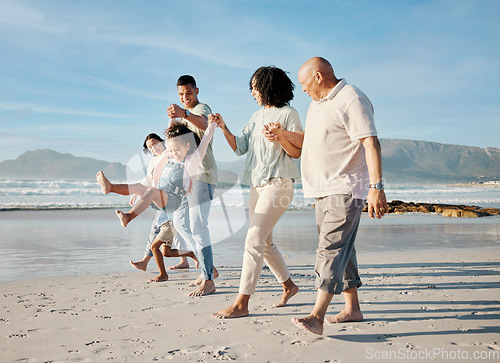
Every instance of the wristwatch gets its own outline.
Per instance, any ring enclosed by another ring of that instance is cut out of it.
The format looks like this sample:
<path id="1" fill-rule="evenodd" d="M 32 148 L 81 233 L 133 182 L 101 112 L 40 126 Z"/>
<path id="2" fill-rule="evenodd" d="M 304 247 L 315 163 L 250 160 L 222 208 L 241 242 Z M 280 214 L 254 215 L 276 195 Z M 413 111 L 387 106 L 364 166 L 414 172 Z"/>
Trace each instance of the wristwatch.
<path id="1" fill-rule="evenodd" d="M 369 187 L 380 191 L 384 190 L 384 184 L 380 182 L 379 182 L 375 184 L 370 184 Z"/>
<path id="2" fill-rule="evenodd" d="M 185 117 L 183 118 L 186 118 L 190 116 L 190 112 L 186 109 L 185 110 Z"/>

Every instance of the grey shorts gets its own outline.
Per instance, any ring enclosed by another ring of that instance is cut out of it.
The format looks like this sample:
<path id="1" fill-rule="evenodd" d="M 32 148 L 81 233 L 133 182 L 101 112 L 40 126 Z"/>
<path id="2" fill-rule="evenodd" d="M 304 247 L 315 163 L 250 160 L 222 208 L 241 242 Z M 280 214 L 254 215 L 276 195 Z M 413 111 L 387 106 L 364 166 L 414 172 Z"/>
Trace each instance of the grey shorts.
<path id="1" fill-rule="evenodd" d="M 319 241 L 316 253 L 316 263 L 315 267 L 316 277 L 316 287 L 329 293 L 338 294 L 348 289 L 361 287 L 361 282 L 358 272 L 356 254 L 354 245 L 362 210 L 365 204 L 364 200 L 353 198 L 349 195 L 331 195 L 315 199 L 316 213 L 316 219 L 319 235 Z"/>

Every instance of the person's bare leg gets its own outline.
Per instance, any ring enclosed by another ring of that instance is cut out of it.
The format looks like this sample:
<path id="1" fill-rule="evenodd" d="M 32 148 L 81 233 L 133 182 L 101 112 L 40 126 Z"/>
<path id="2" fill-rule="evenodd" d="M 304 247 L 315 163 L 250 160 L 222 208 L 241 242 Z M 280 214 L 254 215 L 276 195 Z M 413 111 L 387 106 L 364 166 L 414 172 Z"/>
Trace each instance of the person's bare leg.
<path id="1" fill-rule="evenodd" d="M 357 288 L 353 288 L 348 290 L 344 291 L 344 295 L 345 305 L 344 309 L 336 315 L 332 317 L 328 317 L 326 320 L 330 323 L 356 322 L 363 321 L 363 315 L 360 308 L 357 292 Z"/>
<path id="2" fill-rule="evenodd" d="M 158 282 L 167 281 L 169 277 L 166 271 L 163 258 L 163 254 L 160 251 L 160 247 L 163 243 L 164 242 L 156 239 L 155 239 L 152 244 L 151 249 L 159 270 L 159 275 L 149 280 L 151 282 Z"/>
<path id="3" fill-rule="evenodd" d="M 187 262 L 187 257 L 188 257 L 192 258 L 195 262 L 196 268 L 198 268 L 199 264 L 198 260 L 195 255 L 194 252 L 185 250 L 172 249 L 170 246 L 164 245 L 162 247 L 162 252 L 163 256 L 168 257 L 179 257 Z M 171 267 L 168 269 L 171 270 L 175 268 Z M 188 267 L 189 269 L 189 265 L 188 263 Z"/>
<path id="4" fill-rule="evenodd" d="M 148 188 L 141 198 L 130 211 L 126 213 L 116 210 L 116 213 L 121 222 L 122 226 L 125 227 L 134 219 L 148 208 L 152 202 L 160 208 L 163 208 L 166 204 L 168 200 L 168 194 L 163 191 L 159 189 L 153 188 Z"/>
<path id="5" fill-rule="evenodd" d="M 137 269 L 144 271 L 148 270 L 147 269 L 147 265 L 152 257 L 153 256 L 145 255 L 142 260 L 138 261 L 139 262 L 134 262 L 131 260 L 130 259 L 130 264 Z"/>
<path id="6" fill-rule="evenodd" d="M 289 299 L 295 295 L 299 290 L 298 286 L 289 278 L 289 279 L 282 283 L 283 287 L 283 293 L 280 302 L 272 306 L 275 307 L 285 307 Z"/>
<path id="7" fill-rule="evenodd" d="M 220 319 L 225 319 L 243 317 L 249 315 L 248 305 L 249 301 L 251 295 L 238 294 L 236 300 L 228 307 L 217 312 L 212 314 L 212 317 Z"/>
<path id="8" fill-rule="evenodd" d="M 193 256 L 189 256 L 194 260 L 195 264 L 195 269 L 198 269 L 199 267 L 199 261 L 194 253 L 193 252 Z M 215 270 L 216 270 L 214 266 L 214 279 L 218 277 L 218 273 L 217 271 L 217 276 L 215 276 Z"/>
<path id="9" fill-rule="evenodd" d="M 323 333 L 323 325 L 326 311 L 334 295 L 326 292 L 320 289 L 317 289 L 317 297 L 315 305 L 311 313 L 307 317 L 303 318 L 293 318 L 291 319 L 294 324 L 300 328 L 308 331 L 315 334 L 322 335 Z"/>
<path id="10" fill-rule="evenodd" d="M 136 194 L 141 196 L 147 191 L 148 187 L 140 183 L 130 184 L 114 184 L 109 181 L 102 171 L 99 171 L 96 176 L 97 181 L 101 188 L 103 194 L 107 194 L 112 193 L 123 195 L 131 195 Z"/>
<path id="11" fill-rule="evenodd" d="M 190 282 L 189 285 L 190 286 L 197 286 L 201 284 L 204 280 L 200 274 L 197 279 Z M 217 270 L 214 265 L 213 269 L 214 273 L 214 279 L 218 278 L 219 276 L 218 270 Z M 198 268 L 199 264 L 198 260 L 197 263 L 196 268 Z"/>

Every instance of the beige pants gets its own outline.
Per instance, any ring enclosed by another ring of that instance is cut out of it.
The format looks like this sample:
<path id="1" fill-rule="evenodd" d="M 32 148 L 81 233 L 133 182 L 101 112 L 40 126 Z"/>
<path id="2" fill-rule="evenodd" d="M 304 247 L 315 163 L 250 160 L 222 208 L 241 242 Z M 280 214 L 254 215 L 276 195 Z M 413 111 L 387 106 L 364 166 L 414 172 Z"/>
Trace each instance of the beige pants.
<path id="1" fill-rule="evenodd" d="M 256 187 L 250 189 L 248 206 L 249 210 L 250 224 L 245 243 L 245 247 L 239 292 L 240 294 L 251 295 L 255 292 L 256 287 L 263 265 L 263 261 L 267 264 L 279 282 L 282 283 L 289 279 L 290 275 L 282 255 L 272 241 L 272 230 L 280 218 L 288 208 L 293 198 L 293 181 L 290 179 L 276 178 L 272 178 L 267 185 Z"/>

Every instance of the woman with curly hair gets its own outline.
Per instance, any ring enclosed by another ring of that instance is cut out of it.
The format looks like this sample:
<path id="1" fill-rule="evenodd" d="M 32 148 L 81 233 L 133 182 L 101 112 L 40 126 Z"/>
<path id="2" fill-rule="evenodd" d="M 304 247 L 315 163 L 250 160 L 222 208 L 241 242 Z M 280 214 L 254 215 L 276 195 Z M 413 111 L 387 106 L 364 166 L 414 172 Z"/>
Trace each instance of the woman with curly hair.
<path id="1" fill-rule="evenodd" d="M 284 137 L 278 137 L 277 142 L 269 141 L 264 134 L 267 130 L 276 128 L 279 123 L 284 130 L 301 131 L 302 127 L 297 111 L 288 104 L 293 98 L 293 83 L 284 71 L 275 67 L 260 67 L 252 76 L 250 82 L 251 94 L 262 108 L 253 114 L 248 123 L 243 127 L 241 137 L 232 134 L 220 114 L 209 115 L 210 121 L 216 123 L 222 130 L 228 143 L 237 155 L 247 154 L 242 182 L 250 186 L 250 191 L 248 204 L 250 220 L 250 224 L 245 242 L 245 249 L 238 296 L 232 305 L 212 315 L 217 318 L 235 318 L 249 315 L 248 306 L 250 296 L 254 293 L 264 262 L 268 265 L 277 279 L 282 285 L 284 290 L 281 299 L 274 307 L 285 306 L 289 299 L 298 292 L 298 288 L 291 279 L 283 257 L 274 243 L 272 237 L 272 230 L 292 201 L 294 181 L 300 176 L 298 168 L 292 158 L 299 158 L 301 150 L 289 143 Z"/>

